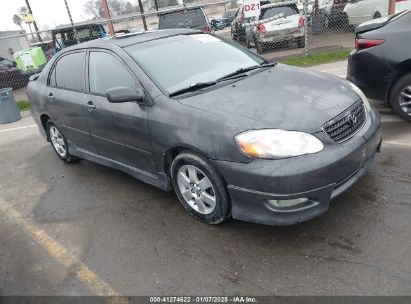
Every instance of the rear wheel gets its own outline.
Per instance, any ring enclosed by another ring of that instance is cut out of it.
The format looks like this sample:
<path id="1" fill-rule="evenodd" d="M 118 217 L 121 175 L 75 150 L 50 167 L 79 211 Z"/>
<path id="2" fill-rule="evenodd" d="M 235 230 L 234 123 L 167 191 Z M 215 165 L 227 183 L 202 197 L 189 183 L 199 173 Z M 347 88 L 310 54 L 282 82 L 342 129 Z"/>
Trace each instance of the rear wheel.
<path id="1" fill-rule="evenodd" d="M 411 73 L 409 73 L 400 78 L 394 85 L 391 91 L 390 98 L 390 103 L 395 113 L 402 117 L 409 122 L 411 122 Z"/>
<path id="2" fill-rule="evenodd" d="M 327 29 L 328 29 L 330 25 L 329 18 L 328 14 L 327 13 L 324 17 L 324 28 Z"/>
<path id="3" fill-rule="evenodd" d="M 300 37 L 296 39 L 297 46 L 300 48 L 306 47 L 305 46 L 305 37 L 303 36 L 304 37 Z"/>
<path id="4" fill-rule="evenodd" d="M 196 154 L 189 152 L 183 152 L 176 157 L 173 161 L 170 169 L 172 184 L 177 196 L 184 207 L 192 216 L 203 223 L 212 224 L 217 224 L 222 222 L 229 218 L 231 214 L 230 202 L 227 189 L 225 183 L 213 167 L 209 164 L 207 160 Z"/>
<path id="5" fill-rule="evenodd" d="M 65 137 L 61 132 L 53 123 L 49 121 L 47 124 L 47 134 L 51 144 L 54 150 L 61 160 L 66 161 L 64 162 L 70 163 L 78 160 L 78 158 L 73 156 L 69 153 L 69 147 L 67 141 Z"/>
<path id="6" fill-rule="evenodd" d="M 256 50 L 258 54 L 262 54 L 263 53 L 265 48 L 264 49 L 264 45 L 263 43 L 258 41 L 259 40 L 255 40 L 255 42 L 254 42 Z"/>

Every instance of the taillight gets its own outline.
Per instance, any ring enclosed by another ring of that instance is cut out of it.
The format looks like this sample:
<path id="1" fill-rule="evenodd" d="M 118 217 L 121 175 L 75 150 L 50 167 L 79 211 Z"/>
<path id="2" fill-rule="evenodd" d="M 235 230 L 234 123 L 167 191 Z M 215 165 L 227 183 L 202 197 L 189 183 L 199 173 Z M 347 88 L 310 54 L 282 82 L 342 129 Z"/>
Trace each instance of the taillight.
<path id="1" fill-rule="evenodd" d="M 257 29 L 258 29 L 260 33 L 266 33 L 266 29 L 264 24 L 259 24 L 258 26 L 257 24 Z"/>
<path id="2" fill-rule="evenodd" d="M 244 15 L 240 15 L 239 19 L 241 23 L 242 22 L 244 21 Z"/>
<path id="3" fill-rule="evenodd" d="M 207 25 L 206 25 L 203 30 L 205 32 L 210 32 L 210 27 Z"/>
<path id="4" fill-rule="evenodd" d="M 304 18 L 302 17 L 299 18 L 298 27 L 304 27 L 305 23 Z"/>
<path id="5" fill-rule="evenodd" d="M 370 39 L 356 38 L 355 43 L 355 49 L 360 50 L 366 49 L 372 47 L 377 46 L 385 42 L 385 40 L 383 39 Z"/>

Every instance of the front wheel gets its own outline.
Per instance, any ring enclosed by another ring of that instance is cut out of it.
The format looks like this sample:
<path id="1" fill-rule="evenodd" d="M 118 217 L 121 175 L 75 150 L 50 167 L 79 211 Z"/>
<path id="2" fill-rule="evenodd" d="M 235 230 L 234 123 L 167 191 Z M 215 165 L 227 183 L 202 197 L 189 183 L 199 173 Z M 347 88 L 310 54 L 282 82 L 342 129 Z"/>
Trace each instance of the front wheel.
<path id="1" fill-rule="evenodd" d="M 67 140 L 60 130 L 56 127 L 56 125 L 49 121 L 47 124 L 47 134 L 51 144 L 54 150 L 61 160 L 66 161 L 64 162 L 70 163 L 78 160 L 78 158 L 73 156 L 69 153 L 69 147 L 67 141 Z"/>
<path id="2" fill-rule="evenodd" d="M 231 210 L 229 196 L 225 183 L 220 176 L 210 164 L 202 157 L 196 154 L 189 152 L 183 152 L 174 159 L 170 168 L 172 184 L 177 196 L 184 207 L 192 216 L 203 223 L 212 224 L 219 224 L 231 216 Z"/>
<path id="3" fill-rule="evenodd" d="M 400 78 L 394 85 L 391 91 L 390 98 L 390 103 L 395 113 L 402 117 L 409 122 L 411 122 L 411 73 L 409 73 Z"/>

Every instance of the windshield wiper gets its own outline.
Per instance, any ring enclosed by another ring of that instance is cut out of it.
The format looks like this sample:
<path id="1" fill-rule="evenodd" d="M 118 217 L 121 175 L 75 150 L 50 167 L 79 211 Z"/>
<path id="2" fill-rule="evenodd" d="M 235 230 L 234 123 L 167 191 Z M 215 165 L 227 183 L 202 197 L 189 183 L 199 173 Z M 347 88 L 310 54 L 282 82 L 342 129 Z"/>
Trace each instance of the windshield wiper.
<path id="1" fill-rule="evenodd" d="M 196 91 L 209 86 L 215 85 L 218 82 L 214 81 L 209 81 L 211 82 L 201 82 L 190 85 L 190 86 L 179 89 L 169 94 L 169 97 L 173 97 L 174 96 L 183 94 L 189 92 Z"/>
<path id="2" fill-rule="evenodd" d="M 265 62 L 261 64 L 239 69 L 234 72 L 228 74 L 215 80 L 216 81 L 203 82 L 195 83 L 187 87 L 182 88 L 175 91 L 169 94 L 169 97 L 171 97 L 183 94 L 189 92 L 197 91 L 203 88 L 211 86 L 223 81 L 235 78 L 244 77 L 249 75 L 245 74 L 243 74 L 249 71 L 261 68 L 270 67 L 275 66 L 275 63 L 269 62 Z"/>
<path id="3" fill-rule="evenodd" d="M 265 62 L 261 64 L 239 69 L 222 77 L 221 77 L 216 80 L 217 82 L 230 79 L 234 77 L 235 76 L 240 76 L 240 75 L 245 73 L 249 71 L 261 68 L 270 67 L 275 66 L 275 63 L 269 62 Z M 248 75 L 241 75 L 243 76 L 247 76 Z"/>

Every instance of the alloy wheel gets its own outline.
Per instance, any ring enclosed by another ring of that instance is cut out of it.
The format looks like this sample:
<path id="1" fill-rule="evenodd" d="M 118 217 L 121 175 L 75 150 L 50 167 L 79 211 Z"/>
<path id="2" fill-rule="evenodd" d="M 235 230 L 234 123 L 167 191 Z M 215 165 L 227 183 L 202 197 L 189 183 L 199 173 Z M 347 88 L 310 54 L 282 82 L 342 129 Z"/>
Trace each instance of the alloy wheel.
<path id="1" fill-rule="evenodd" d="M 188 205 L 193 209 L 199 213 L 206 215 L 211 213 L 215 210 L 216 206 L 216 193 L 214 190 L 214 188 L 209 179 L 200 169 L 194 166 L 190 165 L 184 165 L 178 170 L 177 177 L 177 183 L 182 196 Z"/>
<path id="2" fill-rule="evenodd" d="M 399 96 L 399 105 L 402 110 L 408 115 L 411 116 L 411 84 L 409 84 L 402 90 Z"/>
<path id="3" fill-rule="evenodd" d="M 51 126 L 49 130 L 50 132 L 50 139 L 52 143 L 54 148 L 59 155 L 64 158 L 66 156 L 67 150 L 65 142 L 62 135 L 57 128 L 53 125 L 54 126 Z"/>

